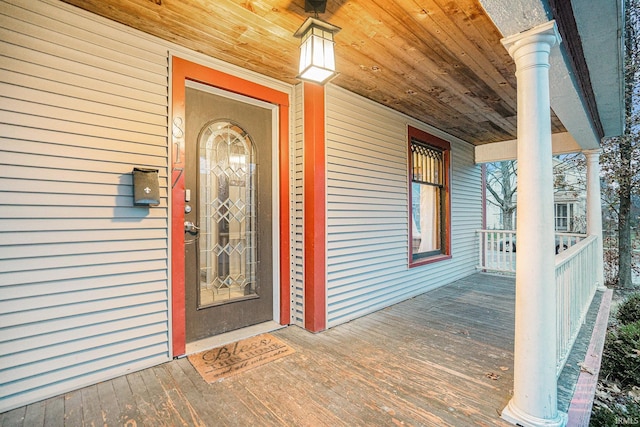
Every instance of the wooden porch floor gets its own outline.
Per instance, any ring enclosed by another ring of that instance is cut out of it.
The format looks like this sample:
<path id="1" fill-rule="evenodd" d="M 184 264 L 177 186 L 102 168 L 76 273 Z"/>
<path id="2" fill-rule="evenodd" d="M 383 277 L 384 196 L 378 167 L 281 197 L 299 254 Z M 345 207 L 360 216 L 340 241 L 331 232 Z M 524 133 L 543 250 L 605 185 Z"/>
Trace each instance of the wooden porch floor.
<path id="1" fill-rule="evenodd" d="M 498 417 L 510 398 L 513 381 L 514 278 L 476 274 L 452 284 L 319 334 L 311 334 L 297 327 L 290 327 L 272 333 L 295 349 L 294 354 L 213 384 L 204 383 L 186 357 L 10 411 L 0 415 L 1 426 L 86 426 L 93 425 L 162 426 L 372 426 L 385 425 L 440 426 L 509 426 Z"/>

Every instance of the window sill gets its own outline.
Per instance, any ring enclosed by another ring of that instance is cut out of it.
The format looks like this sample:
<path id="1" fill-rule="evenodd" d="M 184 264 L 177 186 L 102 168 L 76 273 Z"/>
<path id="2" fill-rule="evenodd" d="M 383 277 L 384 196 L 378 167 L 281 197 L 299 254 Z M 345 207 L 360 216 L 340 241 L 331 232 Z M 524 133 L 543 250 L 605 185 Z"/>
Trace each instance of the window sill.
<path id="1" fill-rule="evenodd" d="M 409 268 L 412 268 L 421 266 L 450 259 L 453 257 L 447 254 L 439 254 L 428 257 L 416 259 L 409 262 Z"/>

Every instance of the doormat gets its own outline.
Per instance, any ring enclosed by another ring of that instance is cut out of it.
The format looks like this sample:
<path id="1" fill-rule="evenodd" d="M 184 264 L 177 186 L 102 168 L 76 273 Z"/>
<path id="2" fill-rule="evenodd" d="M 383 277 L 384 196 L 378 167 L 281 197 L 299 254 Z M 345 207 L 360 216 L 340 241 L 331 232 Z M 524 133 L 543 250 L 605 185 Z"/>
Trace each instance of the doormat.
<path id="1" fill-rule="evenodd" d="M 190 362 L 207 383 L 211 383 L 230 376 L 270 362 L 296 352 L 291 347 L 268 333 L 257 336 L 188 356 Z"/>

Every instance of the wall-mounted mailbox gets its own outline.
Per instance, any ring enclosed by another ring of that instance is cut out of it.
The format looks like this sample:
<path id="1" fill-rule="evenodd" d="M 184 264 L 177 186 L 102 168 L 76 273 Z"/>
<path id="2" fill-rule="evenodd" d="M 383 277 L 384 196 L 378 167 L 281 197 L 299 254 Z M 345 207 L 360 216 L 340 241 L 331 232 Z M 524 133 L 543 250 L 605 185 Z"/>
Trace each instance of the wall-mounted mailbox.
<path id="1" fill-rule="evenodd" d="M 133 181 L 134 203 L 135 206 L 151 206 L 160 204 L 159 190 L 158 169 L 152 169 L 134 168 L 132 173 L 133 175 Z"/>

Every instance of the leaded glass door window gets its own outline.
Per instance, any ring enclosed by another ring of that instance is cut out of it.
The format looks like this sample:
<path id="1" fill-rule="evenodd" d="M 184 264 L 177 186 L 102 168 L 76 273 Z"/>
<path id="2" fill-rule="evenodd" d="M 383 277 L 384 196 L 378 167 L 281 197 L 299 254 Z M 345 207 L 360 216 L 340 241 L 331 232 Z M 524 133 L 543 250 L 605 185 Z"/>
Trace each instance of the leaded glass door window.
<path id="1" fill-rule="evenodd" d="M 256 255 L 255 178 L 256 170 L 254 148 L 251 138 L 241 127 L 228 121 L 216 121 L 205 126 L 200 135 L 199 142 L 199 227 L 199 273 L 198 308 L 234 301 L 257 297 L 255 282 Z"/>

